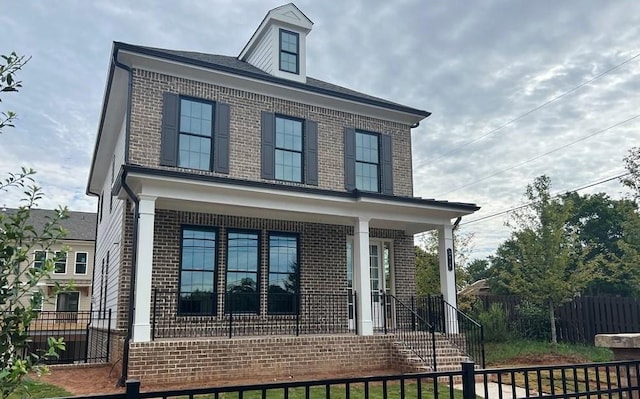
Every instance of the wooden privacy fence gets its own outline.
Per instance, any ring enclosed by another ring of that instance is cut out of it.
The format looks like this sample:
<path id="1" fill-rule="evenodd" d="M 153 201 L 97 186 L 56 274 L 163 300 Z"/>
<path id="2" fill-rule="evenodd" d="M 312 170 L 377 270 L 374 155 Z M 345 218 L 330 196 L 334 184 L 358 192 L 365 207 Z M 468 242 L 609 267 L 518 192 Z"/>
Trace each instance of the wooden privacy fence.
<path id="1" fill-rule="evenodd" d="M 579 343 L 593 343 L 596 334 L 607 333 L 640 333 L 640 299 L 625 297 L 616 297 L 598 296 L 596 297 L 577 297 L 572 300 L 557 307 L 556 312 L 556 325 L 558 340 L 562 342 Z M 493 303 L 499 303 L 507 313 L 509 323 L 514 322 L 519 316 L 518 306 L 522 300 L 516 296 L 489 295 L 481 297 L 486 310 Z"/>

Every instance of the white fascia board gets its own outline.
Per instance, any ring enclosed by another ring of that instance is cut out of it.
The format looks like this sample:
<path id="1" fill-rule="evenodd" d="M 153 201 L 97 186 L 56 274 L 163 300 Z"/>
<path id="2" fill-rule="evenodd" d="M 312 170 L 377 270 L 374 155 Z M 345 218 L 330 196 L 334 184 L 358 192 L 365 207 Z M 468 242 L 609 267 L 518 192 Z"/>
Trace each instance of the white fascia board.
<path id="1" fill-rule="evenodd" d="M 137 68 L 172 76 L 203 82 L 292 101 L 370 117 L 385 120 L 411 125 L 419 122 L 426 117 L 409 113 L 376 106 L 305 90 L 279 84 L 251 78 L 207 68 L 135 53 L 129 51 L 121 50 L 119 60 L 133 68 Z"/>
<path id="2" fill-rule="evenodd" d="M 164 199 L 173 204 L 183 203 L 186 207 L 189 203 L 213 205 L 211 212 L 216 212 L 219 206 L 226 206 L 227 210 L 234 209 L 240 214 L 245 215 L 244 210 L 252 209 L 264 212 L 269 211 L 269 218 L 272 218 L 272 212 L 299 214 L 301 220 L 307 220 L 306 215 L 312 220 L 340 220 L 344 224 L 351 224 L 359 218 L 365 218 L 376 221 L 389 222 L 398 225 L 428 225 L 433 226 L 448 225 L 458 213 L 430 206 L 393 201 L 372 200 L 365 198 L 342 197 L 312 193 L 281 190 L 277 189 L 234 185 L 214 182 L 186 180 L 161 176 L 153 176 L 131 173 L 126 178 L 131 182 L 130 186 L 138 188 L 136 194 L 157 197 L 160 204 Z"/>
<path id="3" fill-rule="evenodd" d="M 95 140 L 101 140 L 96 143 L 97 147 L 96 158 L 91 161 L 94 163 L 92 173 L 89 177 L 89 188 L 91 192 L 100 192 L 110 169 L 111 158 L 115 150 L 116 144 L 123 120 L 126 116 L 126 108 L 128 97 L 128 73 L 120 68 L 115 68 L 110 90 L 109 97 L 105 99 L 107 106 L 103 125 L 98 127 L 100 130 Z"/>

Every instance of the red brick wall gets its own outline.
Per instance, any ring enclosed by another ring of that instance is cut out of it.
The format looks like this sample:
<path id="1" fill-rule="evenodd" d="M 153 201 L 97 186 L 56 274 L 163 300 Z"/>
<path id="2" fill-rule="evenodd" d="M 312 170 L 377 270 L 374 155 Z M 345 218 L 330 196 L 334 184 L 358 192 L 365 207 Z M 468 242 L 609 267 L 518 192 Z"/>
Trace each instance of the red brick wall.
<path id="1" fill-rule="evenodd" d="M 144 383 L 168 383 L 192 381 L 201 381 L 207 384 L 237 379 L 246 380 L 263 380 L 267 378 L 282 378 L 308 376 L 312 379 L 314 374 L 364 373 L 376 370 L 395 370 L 397 359 L 391 344 L 393 336 L 371 336 L 365 337 L 352 335 L 286 337 L 282 336 L 228 339 L 211 339 L 168 341 L 161 341 L 131 344 L 129 378 L 138 378 Z"/>

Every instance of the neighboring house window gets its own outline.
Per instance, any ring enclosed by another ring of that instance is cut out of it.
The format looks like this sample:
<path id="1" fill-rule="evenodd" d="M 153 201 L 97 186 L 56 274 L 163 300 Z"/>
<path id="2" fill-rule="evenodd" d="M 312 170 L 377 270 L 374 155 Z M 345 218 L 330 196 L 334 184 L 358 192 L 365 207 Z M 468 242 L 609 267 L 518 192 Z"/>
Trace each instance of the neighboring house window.
<path id="1" fill-rule="evenodd" d="M 44 304 L 44 300 L 42 292 L 33 292 L 32 294 L 31 303 L 33 307 L 33 310 L 40 311 L 44 310 L 43 309 Z"/>
<path id="2" fill-rule="evenodd" d="M 290 118 L 279 116 L 275 116 L 275 178 L 279 180 L 298 182 L 302 182 L 303 140 L 303 125 L 302 121 Z"/>
<path id="3" fill-rule="evenodd" d="M 33 267 L 37 269 L 42 269 L 45 267 L 46 255 L 46 251 L 35 251 L 34 256 L 34 260 Z"/>
<path id="4" fill-rule="evenodd" d="M 86 274 L 87 272 L 88 253 L 84 252 L 76 252 L 75 261 L 75 269 L 74 273 L 77 274 Z"/>
<path id="5" fill-rule="evenodd" d="M 79 292 L 64 292 L 58 294 L 57 299 L 56 311 L 63 312 L 77 312 L 79 304 Z"/>
<path id="6" fill-rule="evenodd" d="M 54 274 L 66 274 L 67 254 L 66 252 L 58 251 L 59 252 L 55 252 L 54 269 Z"/>
<path id="7" fill-rule="evenodd" d="M 296 74 L 299 74 L 299 34 L 294 32 L 288 31 L 280 28 L 280 70 Z"/>
<path id="8" fill-rule="evenodd" d="M 259 259 L 259 236 L 257 232 L 250 232 L 229 230 L 227 236 L 227 251 L 226 294 L 225 308 L 226 312 L 235 312 L 258 313 L 259 309 L 259 290 L 258 281 Z"/>
<path id="9" fill-rule="evenodd" d="M 160 165 L 166 166 L 190 168 L 213 171 L 217 173 L 229 174 L 229 129 L 231 117 L 231 107 L 227 104 L 219 102 L 214 103 L 210 101 L 182 98 L 178 94 L 165 92 L 162 96 L 162 130 L 160 138 Z"/>
<path id="10" fill-rule="evenodd" d="M 268 313 L 276 313 L 295 314 L 298 308 L 299 277 L 298 244 L 298 239 L 297 235 L 278 233 L 269 233 L 269 274 L 268 279 L 269 283 L 268 288 Z"/>
<path id="11" fill-rule="evenodd" d="M 180 314 L 197 314 L 216 315 L 216 303 L 215 277 L 216 269 L 216 230 L 207 228 L 185 227 L 182 231 L 182 250 L 180 268 L 180 286 L 178 310 Z"/>
<path id="12" fill-rule="evenodd" d="M 318 124 L 314 121 L 278 115 L 270 112 L 261 112 L 261 175 L 263 179 L 287 181 L 301 183 L 318 186 Z"/>
<path id="13" fill-rule="evenodd" d="M 345 188 L 349 191 L 357 189 L 363 191 L 393 195 L 393 173 L 392 150 L 392 136 L 385 134 L 381 134 L 356 130 L 352 128 L 345 128 Z"/>
<path id="14" fill-rule="evenodd" d="M 379 148 L 378 135 L 356 131 L 355 136 L 355 147 L 356 151 L 355 162 L 355 166 L 356 188 L 363 191 L 375 192 L 379 192 Z"/>
<path id="15" fill-rule="evenodd" d="M 180 167 L 203 170 L 211 170 L 211 165 L 213 121 L 213 106 L 211 103 L 181 98 L 180 103 L 179 138 L 178 165 Z"/>

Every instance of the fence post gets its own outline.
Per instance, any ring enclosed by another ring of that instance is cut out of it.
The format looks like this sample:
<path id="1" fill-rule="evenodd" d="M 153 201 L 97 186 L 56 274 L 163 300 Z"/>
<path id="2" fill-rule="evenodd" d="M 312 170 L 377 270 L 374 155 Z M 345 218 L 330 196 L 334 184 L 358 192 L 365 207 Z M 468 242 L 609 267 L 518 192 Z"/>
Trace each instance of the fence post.
<path id="1" fill-rule="evenodd" d="M 382 313 L 383 321 L 383 329 L 385 336 L 387 333 L 387 317 L 386 312 L 387 314 L 386 307 L 386 297 L 385 292 L 381 291 L 382 301 L 383 315 Z"/>
<path id="2" fill-rule="evenodd" d="M 357 293 L 354 289 L 353 292 L 353 300 L 354 308 L 353 306 L 354 314 L 354 318 L 355 330 L 357 336 L 359 332 L 358 329 L 358 315 L 357 311 L 358 307 L 357 300 Z"/>
<path id="3" fill-rule="evenodd" d="M 463 395 L 463 399 L 476 399 L 475 378 L 475 367 L 474 362 L 470 361 L 462 362 L 462 375 Z"/>
<path id="4" fill-rule="evenodd" d="M 130 379 L 125 382 L 126 386 L 126 399 L 138 399 L 140 395 L 140 381 L 135 379 Z"/>
<path id="5" fill-rule="evenodd" d="M 106 362 L 109 363 L 110 357 L 110 346 L 111 326 L 111 320 L 112 312 L 111 308 L 109 308 L 108 313 L 107 334 L 106 350 L 106 354 L 105 359 L 106 357 Z"/>

